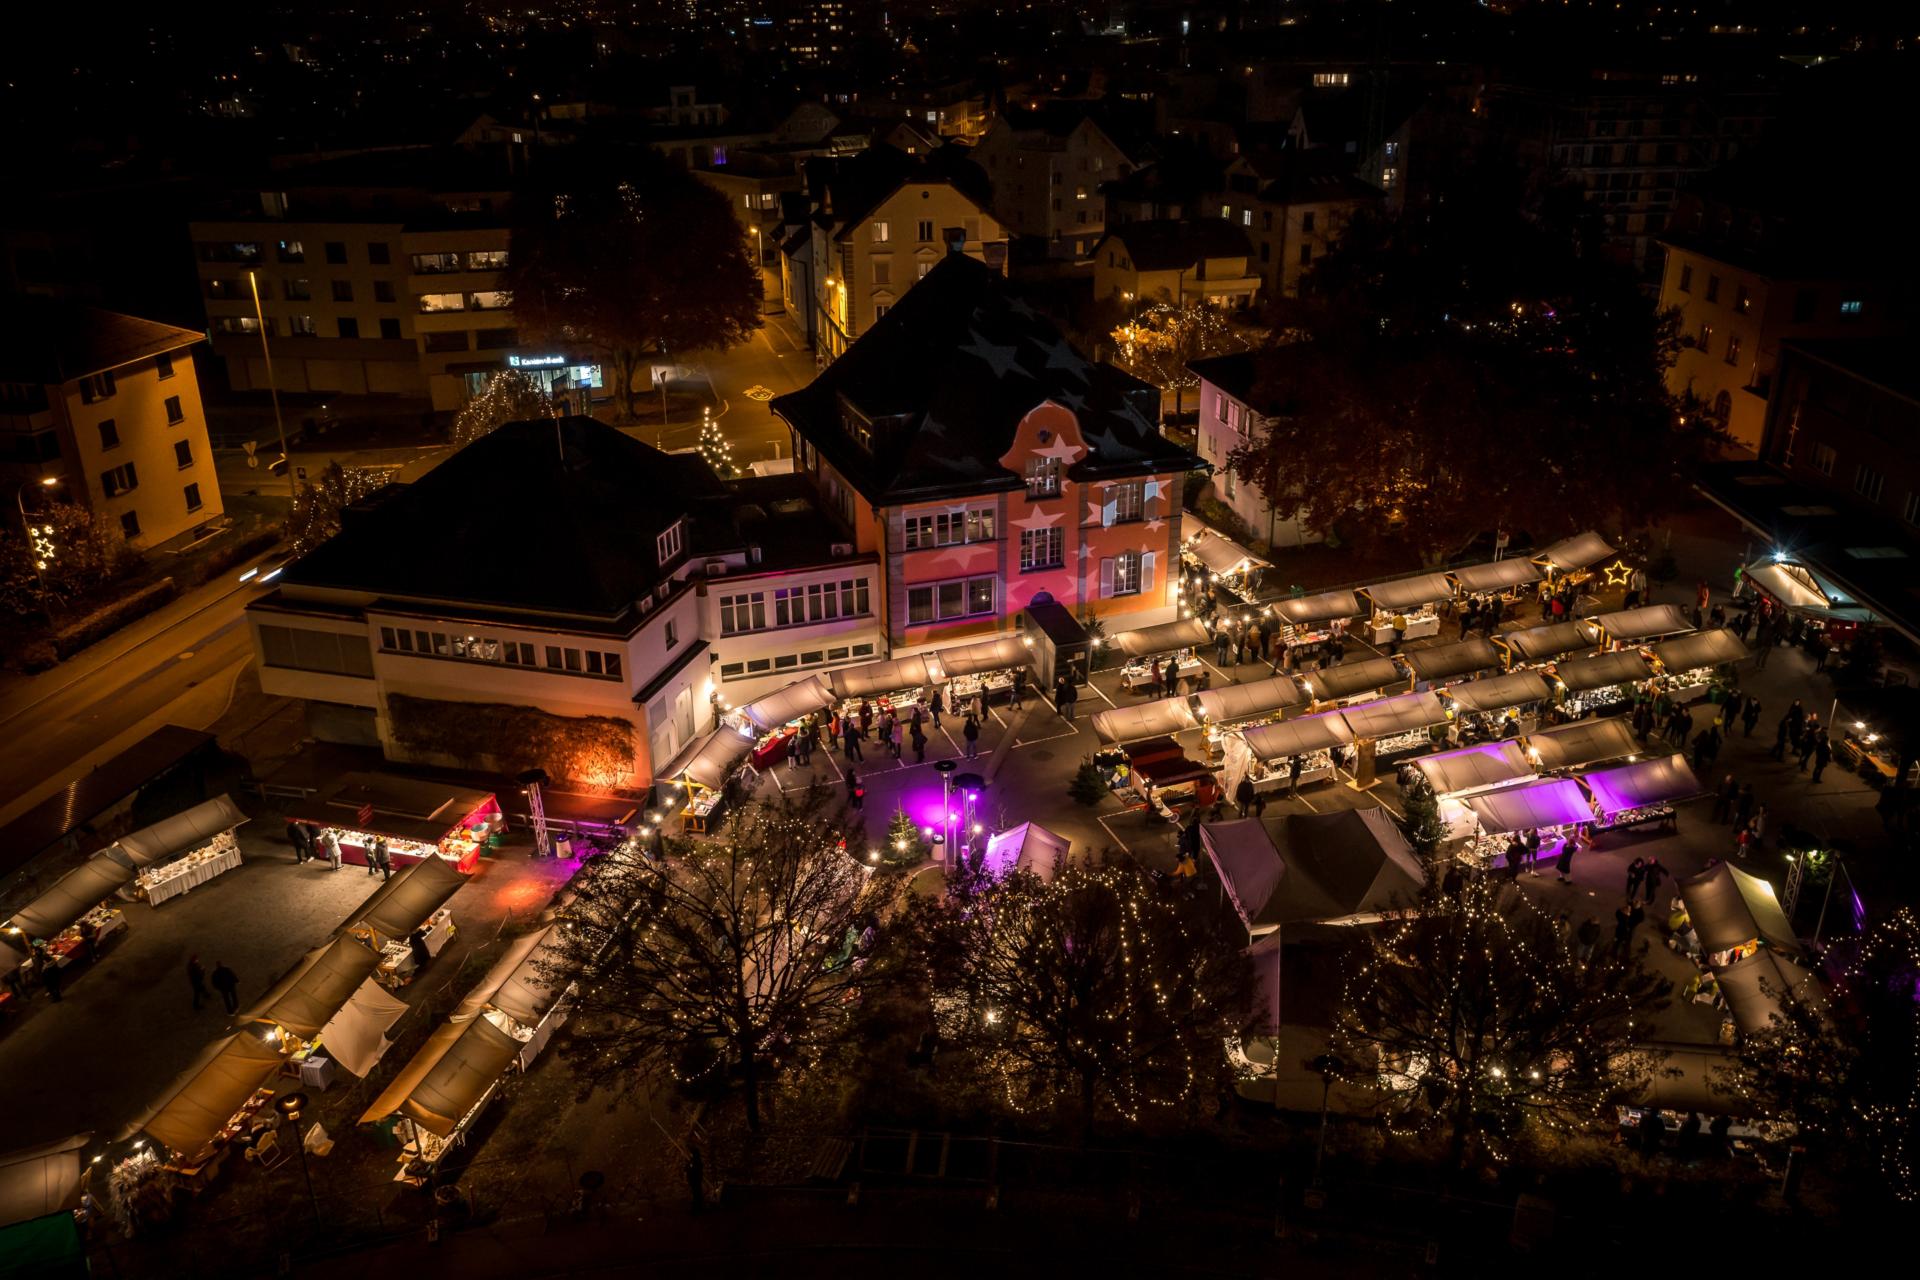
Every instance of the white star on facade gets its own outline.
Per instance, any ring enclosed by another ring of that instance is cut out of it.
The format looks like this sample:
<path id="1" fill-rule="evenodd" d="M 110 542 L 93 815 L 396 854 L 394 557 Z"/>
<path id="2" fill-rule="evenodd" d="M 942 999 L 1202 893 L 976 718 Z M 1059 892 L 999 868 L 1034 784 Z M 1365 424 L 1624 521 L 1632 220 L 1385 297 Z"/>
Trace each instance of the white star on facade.
<path id="1" fill-rule="evenodd" d="M 1073 444 L 1056 436 L 1053 443 L 1045 447 L 1034 450 L 1034 456 L 1043 458 L 1058 459 L 1064 466 L 1073 463 L 1085 452 L 1084 446 Z"/>
<path id="2" fill-rule="evenodd" d="M 1003 378 L 1016 367 L 1017 348 L 1013 346 L 1002 346 L 992 343 L 975 330 L 970 330 L 971 342 L 958 350 L 972 355 L 988 364 L 993 370 L 996 378 Z"/>
<path id="3" fill-rule="evenodd" d="M 1013 527 L 1028 531 L 1037 531 L 1051 526 L 1059 522 L 1064 516 L 1063 512 L 1049 513 L 1034 511 L 1022 519 L 1009 522 Z"/>

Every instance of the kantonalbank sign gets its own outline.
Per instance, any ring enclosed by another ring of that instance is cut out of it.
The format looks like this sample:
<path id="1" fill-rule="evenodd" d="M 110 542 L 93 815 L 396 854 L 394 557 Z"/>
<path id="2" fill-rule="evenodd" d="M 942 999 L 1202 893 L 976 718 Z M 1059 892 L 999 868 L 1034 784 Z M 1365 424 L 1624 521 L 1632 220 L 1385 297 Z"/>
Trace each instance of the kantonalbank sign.
<path id="1" fill-rule="evenodd" d="M 568 357 L 562 354 L 547 354 L 527 355 L 509 354 L 508 361 L 511 368 L 541 368 L 560 367 L 568 364 Z"/>

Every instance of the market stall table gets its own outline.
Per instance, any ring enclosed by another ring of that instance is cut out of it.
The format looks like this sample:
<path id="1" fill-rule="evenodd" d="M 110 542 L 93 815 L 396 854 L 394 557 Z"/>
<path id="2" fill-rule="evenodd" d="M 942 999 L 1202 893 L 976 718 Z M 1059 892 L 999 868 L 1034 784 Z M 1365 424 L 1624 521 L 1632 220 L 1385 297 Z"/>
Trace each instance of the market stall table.
<path id="1" fill-rule="evenodd" d="M 385 987 L 396 988 L 412 981 L 418 970 L 418 962 L 410 937 L 389 941 L 383 947 L 375 975 Z M 429 957 L 437 956 L 456 931 L 450 908 L 443 907 L 421 928 L 422 942 Z"/>
<path id="2" fill-rule="evenodd" d="M 1752 655 L 1746 646 L 1730 629 L 1714 628 L 1653 644 L 1651 651 L 1661 665 L 1665 691 L 1674 702 L 1690 702 L 1707 695 L 1722 668 L 1743 661 Z"/>
<path id="3" fill-rule="evenodd" d="M 1554 678 L 1566 691 L 1560 707 L 1567 715 L 1575 718 L 1600 708 L 1616 705 L 1629 700 L 1634 685 L 1651 678 L 1652 670 L 1645 658 L 1636 650 L 1627 649 L 1556 663 L 1553 668 Z"/>
<path id="4" fill-rule="evenodd" d="M 1666 755 L 1584 775 L 1579 779 L 1592 795 L 1604 828 L 1621 829 L 1650 822 L 1670 825 L 1675 816 L 1675 803 L 1701 796 L 1704 790 L 1681 754 Z"/>
<path id="5" fill-rule="evenodd" d="M 204 848 L 179 859 L 141 871 L 135 882 L 137 895 L 153 907 L 185 893 L 241 865 L 241 851 L 231 832 L 222 832 Z"/>
<path id="6" fill-rule="evenodd" d="M 496 832 L 504 829 L 505 821 L 495 796 L 488 792 L 384 773 L 348 773 L 300 807 L 295 816 L 331 829 L 345 863 L 366 867 L 375 839 L 386 838 L 390 858 L 397 869 L 433 856 L 452 861 L 469 873 L 477 863 L 481 847 Z"/>

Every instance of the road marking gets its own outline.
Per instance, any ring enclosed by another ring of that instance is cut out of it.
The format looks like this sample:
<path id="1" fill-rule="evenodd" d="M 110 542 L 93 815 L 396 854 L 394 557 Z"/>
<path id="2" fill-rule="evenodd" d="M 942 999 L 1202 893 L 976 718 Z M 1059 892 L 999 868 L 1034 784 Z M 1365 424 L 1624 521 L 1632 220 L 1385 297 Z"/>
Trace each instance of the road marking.
<path id="1" fill-rule="evenodd" d="M 1120 838 L 1106 822 L 1104 818 L 1096 816 L 1096 820 L 1120 849 L 1125 853 L 1132 857 L 1132 851 L 1125 841 Z"/>
<path id="2" fill-rule="evenodd" d="M 1058 733 L 1033 739 L 1020 739 L 1016 738 L 1012 745 L 1015 748 L 1071 737 L 1078 737 L 1078 725 Z"/>

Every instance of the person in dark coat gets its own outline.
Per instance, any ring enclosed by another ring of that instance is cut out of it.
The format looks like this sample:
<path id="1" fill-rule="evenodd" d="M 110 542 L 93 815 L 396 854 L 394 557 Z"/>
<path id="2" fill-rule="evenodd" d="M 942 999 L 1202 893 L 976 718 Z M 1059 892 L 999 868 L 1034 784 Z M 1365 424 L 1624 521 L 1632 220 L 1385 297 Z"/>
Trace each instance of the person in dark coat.
<path id="1" fill-rule="evenodd" d="M 925 763 L 927 738 L 921 726 L 920 720 L 917 715 L 910 724 L 909 738 L 916 757 L 916 763 Z"/>
<path id="2" fill-rule="evenodd" d="M 1646 862 L 1644 858 L 1637 857 L 1627 866 L 1626 877 L 1626 894 L 1629 902 L 1633 901 L 1637 896 L 1646 872 Z"/>
<path id="3" fill-rule="evenodd" d="M 1733 805 L 1738 793 L 1738 784 L 1733 774 L 1729 773 L 1725 777 L 1716 794 L 1711 820 L 1716 824 L 1725 823 L 1731 819 Z"/>
<path id="4" fill-rule="evenodd" d="M 860 744 L 862 731 L 858 722 L 854 717 L 847 717 L 843 725 L 843 755 L 849 763 L 862 761 L 864 757 Z"/>
<path id="5" fill-rule="evenodd" d="M 935 729 L 939 729 L 941 725 L 941 716 L 945 708 L 945 698 L 944 691 L 936 686 L 931 689 L 928 702 L 929 712 Z"/>
<path id="6" fill-rule="evenodd" d="M 1249 815 L 1256 793 L 1256 789 L 1250 776 L 1244 774 L 1235 789 L 1234 796 L 1235 802 L 1243 818 Z"/>
<path id="7" fill-rule="evenodd" d="M 1742 736 L 1750 738 L 1755 727 L 1761 715 L 1762 704 L 1758 698 L 1749 696 L 1746 701 L 1741 714 L 1741 720 L 1743 728 Z"/>
<path id="8" fill-rule="evenodd" d="M 296 820 L 288 820 L 286 833 L 294 854 L 296 865 L 300 864 L 314 856 L 310 834 L 304 824 Z"/>
<path id="9" fill-rule="evenodd" d="M 1650 906 L 1654 904 L 1660 885 L 1667 875 L 1667 869 L 1655 858 L 1651 857 L 1646 860 L 1644 883 L 1644 900 Z"/>
<path id="10" fill-rule="evenodd" d="M 1290 757 L 1288 766 L 1289 786 L 1289 796 L 1297 796 L 1300 779 L 1304 768 L 1302 757 L 1297 754 Z"/>
<path id="11" fill-rule="evenodd" d="M 1812 783 L 1820 783 L 1823 772 L 1832 759 L 1832 749 L 1828 733 L 1824 728 L 1816 732 L 1812 754 L 1814 765 L 1811 776 Z"/>
<path id="12" fill-rule="evenodd" d="M 371 860 L 381 874 L 384 881 L 391 878 L 393 865 L 389 846 L 386 837 L 377 837 L 370 854 Z"/>
<path id="13" fill-rule="evenodd" d="M 967 759 L 977 758 L 980 729 L 977 721 L 970 713 L 963 722 L 962 735 L 965 743 L 964 754 Z"/>
<path id="14" fill-rule="evenodd" d="M 427 932 L 424 926 L 416 929 L 409 935 L 408 946 L 416 972 L 424 969 L 432 959 L 426 940 Z"/>
<path id="15" fill-rule="evenodd" d="M 225 965 L 223 961 L 217 961 L 211 976 L 211 984 L 220 994 L 228 1013 L 235 1013 L 238 1009 L 237 991 L 238 985 L 238 975 Z"/>
<path id="16" fill-rule="evenodd" d="M 1069 685 L 1065 674 L 1056 677 L 1054 689 L 1054 702 L 1056 710 L 1065 720 L 1072 721 L 1073 717 L 1073 710 L 1072 703 L 1069 697 Z"/>
<path id="17" fill-rule="evenodd" d="M 192 993 L 193 1009 L 197 1011 L 202 1008 L 204 1002 L 212 997 L 207 982 L 207 974 L 196 953 L 188 958 L 186 972 Z"/>

